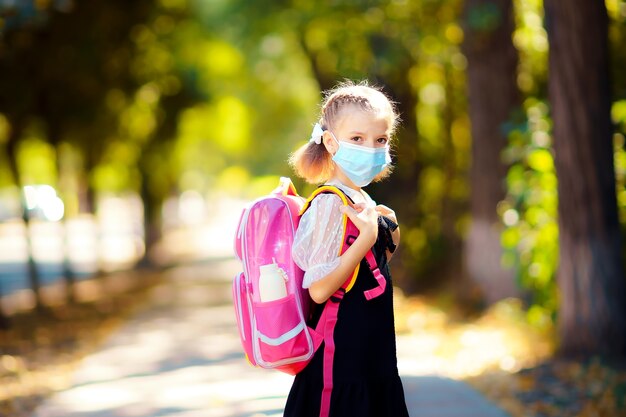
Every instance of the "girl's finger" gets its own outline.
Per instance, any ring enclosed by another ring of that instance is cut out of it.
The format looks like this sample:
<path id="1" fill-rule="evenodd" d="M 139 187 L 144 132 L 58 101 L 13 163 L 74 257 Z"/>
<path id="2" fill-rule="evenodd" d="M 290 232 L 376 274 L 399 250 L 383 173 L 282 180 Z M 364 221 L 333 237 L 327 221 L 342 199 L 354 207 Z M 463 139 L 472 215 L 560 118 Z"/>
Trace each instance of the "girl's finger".
<path id="1" fill-rule="evenodd" d="M 358 204 L 354 204 L 353 208 L 359 213 L 363 211 L 366 207 L 366 204 L 362 203 L 356 203 Z"/>
<path id="2" fill-rule="evenodd" d="M 396 215 L 394 211 L 383 205 L 380 205 L 376 206 L 376 211 L 380 214 L 389 218 L 393 221 L 397 223 Z"/>
<path id="3" fill-rule="evenodd" d="M 347 215 L 350 219 L 352 219 L 358 215 L 358 212 L 353 208 L 349 206 L 340 206 L 339 209 L 342 213 Z"/>
<path id="4" fill-rule="evenodd" d="M 368 214 L 365 210 L 358 211 L 353 208 L 349 206 L 341 206 L 340 211 L 348 216 L 348 217 L 352 222 L 354 224 L 360 229 L 361 225 L 366 221 L 364 217 Z"/>

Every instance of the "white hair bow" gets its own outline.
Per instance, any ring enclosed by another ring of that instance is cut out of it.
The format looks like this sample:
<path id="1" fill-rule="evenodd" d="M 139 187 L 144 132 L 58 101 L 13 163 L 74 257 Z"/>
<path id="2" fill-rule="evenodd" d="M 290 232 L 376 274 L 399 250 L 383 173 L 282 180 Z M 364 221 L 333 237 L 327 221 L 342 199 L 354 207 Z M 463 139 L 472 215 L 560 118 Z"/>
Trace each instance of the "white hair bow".
<path id="1" fill-rule="evenodd" d="M 314 142 L 319 145 L 322 141 L 322 136 L 324 131 L 319 123 L 316 123 L 313 128 L 313 129 L 309 142 Z"/>

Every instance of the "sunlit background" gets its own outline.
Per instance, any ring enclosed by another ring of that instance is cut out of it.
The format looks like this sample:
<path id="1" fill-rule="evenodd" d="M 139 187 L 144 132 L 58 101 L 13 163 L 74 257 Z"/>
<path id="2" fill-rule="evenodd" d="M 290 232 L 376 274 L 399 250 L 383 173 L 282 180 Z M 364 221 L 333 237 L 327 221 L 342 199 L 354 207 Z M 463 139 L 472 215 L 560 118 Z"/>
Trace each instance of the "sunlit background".
<path id="1" fill-rule="evenodd" d="M 80 281 L 146 266 L 164 267 L 232 257 L 233 235 L 243 204 L 272 190 L 282 175 L 292 177 L 300 194 L 308 195 L 315 187 L 296 178 L 286 163 L 289 154 L 307 141 L 317 116 L 322 91 L 345 79 L 367 79 L 383 88 L 397 102 L 403 123 L 392 143 L 395 171 L 389 181 L 368 187 L 374 198 L 396 209 L 402 229 L 402 243 L 392 265 L 395 283 L 409 295 L 444 288 L 443 300 L 460 295 L 474 305 L 480 304 L 463 268 L 464 247 L 472 225 L 471 197 L 482 185 L 470 183 L 472 140 L 468 98 L 468 51 L 462 48 L 467 35 L 461 22 L 463 0 L 252 1 L 248 0 L 0 0 L 0 311 L 7 315 L 71 299 L 70 287 Z M 556 279 L 559 249 L 557 181 L 548 90 L 548 42 L 542 0 L 514 0 L 512 39 L 518 61 L 514 84 L 519 93 L 519 105 L 499 130 L 502 134 L 502 193 L 495 207 L 495 266 L 502 269 L 517 292 L 525 326 L 553 333 L 560 301 Z M 608 0 L 612 122 L 617 203 L 622 236 L 626 235 L 626 1 Z M 449 362 L 402 362 L 409 373 L 436 371 L 456 377 L 473 376 L 490 367 L 513 372 L 521 366 L 504 347 L 508 333 L 470 327 L 458 330 L 457 344 L 466 348 Z M 465 17 L 473 29 L 488 32 L 502 21 L 499 9 L 487 2 Z M 420 338 L 425 357 L 446 344 L 431 334 Z M 425 316 L 410 315 L 407 326 L 421 330 Z"/>

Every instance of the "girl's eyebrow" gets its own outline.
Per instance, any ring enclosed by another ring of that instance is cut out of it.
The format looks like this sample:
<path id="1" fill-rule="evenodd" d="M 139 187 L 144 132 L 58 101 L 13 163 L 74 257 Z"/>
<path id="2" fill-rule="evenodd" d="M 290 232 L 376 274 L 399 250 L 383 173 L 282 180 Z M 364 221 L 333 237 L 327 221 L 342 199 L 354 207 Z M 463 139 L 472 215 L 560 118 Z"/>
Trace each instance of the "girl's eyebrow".
<path id="1" fill-rule="evenodd" d="M 358 131 L 350 131 L 349 134 L 352 135 L 365 136 L 365 133 Z M 387 133 L 383 133 L 379 135 L 374 135 L 377 137 L 388 137 L 388 135 Z"/>

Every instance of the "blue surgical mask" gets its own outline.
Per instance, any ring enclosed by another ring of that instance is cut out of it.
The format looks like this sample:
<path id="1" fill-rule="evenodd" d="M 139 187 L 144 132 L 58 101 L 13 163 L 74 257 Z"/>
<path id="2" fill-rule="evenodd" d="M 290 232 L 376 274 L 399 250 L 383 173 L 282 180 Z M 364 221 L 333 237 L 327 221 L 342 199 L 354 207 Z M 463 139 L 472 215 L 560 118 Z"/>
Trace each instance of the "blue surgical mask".
<path id="1" fill-rule="evenodd" d="M 363 187 L 371 183 L 373 179 L 387 167 L 391 162 L 391 158 L 389 152 L 389 147 L 373 148 L 365 146 L 352 144 L 344 141 L 338 141 L 334 134 L 329 131 L 332 136 L 339 146 L 332 159 L 355 185 L 359 187 Z"/>

